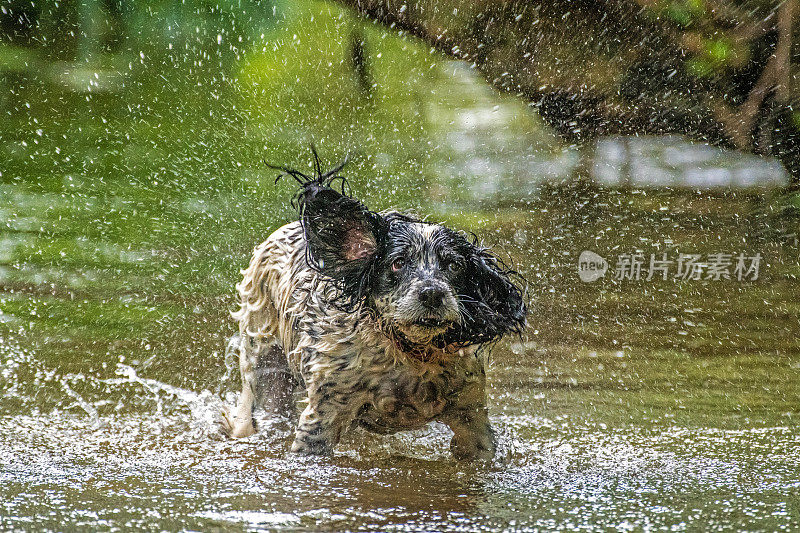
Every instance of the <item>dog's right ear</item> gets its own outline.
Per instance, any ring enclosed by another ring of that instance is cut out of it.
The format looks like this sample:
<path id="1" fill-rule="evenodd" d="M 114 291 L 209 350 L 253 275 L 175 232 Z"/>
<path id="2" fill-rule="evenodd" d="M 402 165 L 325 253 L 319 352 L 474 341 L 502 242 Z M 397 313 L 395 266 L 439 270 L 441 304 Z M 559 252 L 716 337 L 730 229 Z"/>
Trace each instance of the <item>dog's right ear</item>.
<path id="1" fill-rule="evenodd" d="M 312 181 L 305 184 L 298 197 L 302 223 L 308 251 L 307 258 L 310 266 L 333 280 L 342 291 L 342 302 L 351 306 L 364 299 L 374 276 L 376 261 L 388 231 L 387 222 L 378 214 L 371 211 L 358 201 L 334 189 L 327 184 Z"/>

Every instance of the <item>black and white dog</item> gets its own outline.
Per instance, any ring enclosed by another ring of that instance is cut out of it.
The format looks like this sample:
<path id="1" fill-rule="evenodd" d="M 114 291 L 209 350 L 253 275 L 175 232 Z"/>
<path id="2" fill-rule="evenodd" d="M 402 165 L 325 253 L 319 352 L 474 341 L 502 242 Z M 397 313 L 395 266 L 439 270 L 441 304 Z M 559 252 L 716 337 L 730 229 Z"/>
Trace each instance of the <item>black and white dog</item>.
<path id="1" fill-rule="evenodd" d="M 296 199 L 300 220 L 281 227 L 254 250 L 254 255 L 237 288 L 242 305 L 233 315 L 239 323 L 238 349 L 243 387 L 237 406 L 223 417 L 224 430 L 233 438 L 254 434 L 253 406 L 270 402 L 274 408 L 291 410 L 293 385 L 301 382 L 307 394 L 307 404 L 299 419 L 292 451 L 309 454 L 330 454 L 345 430 L 355 425 L 382 434 L 421 427 L 434 420 L 444 422 L 454 433 L 450 448 L 457 459 L 491 459 L 496 448 L 485 405 L 484 349 L 508 333 L 520 334 L 525 326 L 526 308 L 520 288 L 512 280 L 514 273 L 492 254 L 462 233 L 394 211 L 375 213 L 345 192 L 344 181 L 338 174 L 343 165 L 323 174 L 315 152 L 315 176 L 311 177 L 294 170 L 276 166 L 302 185 Z M 336 180 L 342 180 L 340 191 L 332 188 Z"/>

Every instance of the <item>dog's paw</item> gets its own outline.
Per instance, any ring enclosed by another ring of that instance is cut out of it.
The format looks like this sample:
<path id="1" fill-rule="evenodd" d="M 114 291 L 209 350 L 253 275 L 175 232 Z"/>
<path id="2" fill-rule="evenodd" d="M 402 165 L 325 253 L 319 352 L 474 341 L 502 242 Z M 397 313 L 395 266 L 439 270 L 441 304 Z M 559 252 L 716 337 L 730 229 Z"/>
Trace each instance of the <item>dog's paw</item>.
<path id="1" fill-rule="evenodd" d="M 240 420 L 233 416 L 228 411 L 223 409 L 220 414 L 219 424 L 220 430 L 225 436 L 236 439 L 250 436 L 256 433 L 255 421 L 252 418 L 247 420 Z"/>
<path id="2" fill-rule="evenodd" d="M 462 461 L 491 462 L 494 457 L 496 452 L 496 446 L 492 434 L 487 434 L 468 439 L 459 439 L 454 436 L 451 441 L 450 448 L 455 460 Z"/>
<path id="3" fill-rule="evenodd" d="M 333 450 L 330 445 L 323 441 L 309 441 L 295 438 L 291 448 L 291 452 L 299 455 L 320 456 L 329 456 L 333 454 Z"/>

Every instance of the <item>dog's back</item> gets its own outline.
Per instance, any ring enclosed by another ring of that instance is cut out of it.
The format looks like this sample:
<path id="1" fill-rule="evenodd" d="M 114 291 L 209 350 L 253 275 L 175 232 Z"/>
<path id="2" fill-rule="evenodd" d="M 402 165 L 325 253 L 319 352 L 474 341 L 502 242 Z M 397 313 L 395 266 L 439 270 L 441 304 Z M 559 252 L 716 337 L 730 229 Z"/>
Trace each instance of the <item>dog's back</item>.
<path id="1" fill-rule="evenodd" d="M 255 248 L 248 269 L 242 270 L 243 280 L 235 286 L 240 297 L 240 309 L 232 315 L 239 324 L 240 336 L 256 343 L 279 338 L 282 349 L 288 353 L 296 346 L 297 329 L 290 317 L 301 315 L 311 294 L 311 288 L 319 283 L 319 275 L 309 268 L 305 261 L 305 244 L 302 227 L 298 221 L 283 226 L 270 235 L 266 240 Z"/>
<path id="2" fill-rule="evenodd" d="M 240 336 L 248 350 L 262 353 L 276 345 L 282 350 L 295 379 L 305 382 L 311 374 L 350 367 L 390 364 L 395 357 L 392 343 L 375 328 L 357 328 L 358 324 L 369 320 L 362 312 L 347 312 L 332 304 L 337 290 L 322 276 L 308 265 L 302 225 L 298 222 L 293 222 L 278 229 L 265 241 L 254 249 L 254 253 L 248 268 L 242 271 L 243 279 L 236 287 L 240 297 L 240 310 L 231 314 L 239 323 Z"/>

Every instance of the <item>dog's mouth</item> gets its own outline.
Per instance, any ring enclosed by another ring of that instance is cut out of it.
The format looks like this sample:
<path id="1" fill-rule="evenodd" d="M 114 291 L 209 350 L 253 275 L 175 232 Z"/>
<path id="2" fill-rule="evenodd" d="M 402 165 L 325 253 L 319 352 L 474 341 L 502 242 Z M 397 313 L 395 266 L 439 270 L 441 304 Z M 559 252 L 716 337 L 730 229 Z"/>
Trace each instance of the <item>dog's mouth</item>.
<path id="1" fill-rule="evenodd" d="M 453 323 L 450 321 L 444 320 L 437 318 L 430 317 L 428 318 L 423 318 L 417 319 L 412 322 L 413 325 L 423 328 L 440 330 L 445 329 Z"/>
<path id="2" fill-rule="evenodd" d="M 395 322 L 396 329 L 402 333 L 404 338 L 416 344 L 427 345 L 436 337 L 442 334 L 454 325 L 453 321 L 435 317 L 420 317 L 407 322 Z"/>

